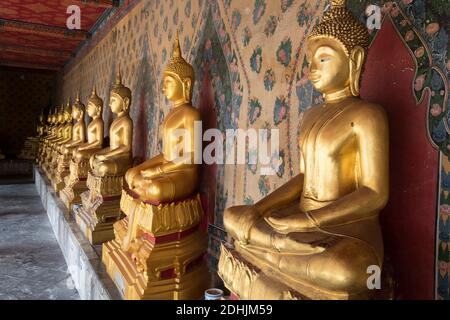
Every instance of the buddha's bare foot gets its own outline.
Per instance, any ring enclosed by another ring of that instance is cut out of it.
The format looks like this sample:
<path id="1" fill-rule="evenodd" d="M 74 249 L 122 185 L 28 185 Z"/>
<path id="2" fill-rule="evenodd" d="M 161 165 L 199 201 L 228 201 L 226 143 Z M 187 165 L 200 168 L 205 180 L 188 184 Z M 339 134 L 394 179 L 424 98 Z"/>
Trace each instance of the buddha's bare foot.
<path id="1" fill-rule="evenodd" d="M 246 205 L 244 206 L 237 206 L 231 207 L 226 209 L 224 213 L 224 223 L 226 228 L 229 232 L 232 237 L 237 240 L 243 244 L 245 244 L 248 242 L 250 230 L 261 216 L 254 205 Z"/>

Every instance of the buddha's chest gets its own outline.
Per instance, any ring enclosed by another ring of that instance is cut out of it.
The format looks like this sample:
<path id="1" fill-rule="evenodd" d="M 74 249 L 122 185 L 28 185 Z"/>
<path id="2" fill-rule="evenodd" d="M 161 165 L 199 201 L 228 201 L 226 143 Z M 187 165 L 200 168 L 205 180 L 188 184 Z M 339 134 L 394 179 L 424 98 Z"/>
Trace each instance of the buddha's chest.
<path id="1" fill-rule="evenodd" d="M 183 119 L 178 112 L 172 112 L 168 114 L 168 115 L 163 124 L 163 142 L 165 146 L 169 148 L 173 148 L 177 143 L 181 143 L 184 138 L 190 138 L 186 136 L 190 134 L 185 128 Z"/>
<path id="2" fill-rule="evenodd" d="M 121 122 L 116 120 L 116 122 L 113 122 L 110 129 L 110 142 L 111 146 L 115 146 L 119 144 L 123 141 L 124 137 L 124 129 Z"/>
<path id="3" fill-rule="evenodd" d="M 306 162 L 307 159 L 311 160 L 312 152 L 315 158 L 319 157 L 324 158 L 334 158 L 338 157 L 349 148 L 349 145 L 354 145 L 355 141 L 355 136 L 354 131 L 355 121 L 352 117 L 348 109 L 344 107 L 326 108 L 319 109 L 316 113 L 305 119 L 302 125 L 299 143 Z"/>

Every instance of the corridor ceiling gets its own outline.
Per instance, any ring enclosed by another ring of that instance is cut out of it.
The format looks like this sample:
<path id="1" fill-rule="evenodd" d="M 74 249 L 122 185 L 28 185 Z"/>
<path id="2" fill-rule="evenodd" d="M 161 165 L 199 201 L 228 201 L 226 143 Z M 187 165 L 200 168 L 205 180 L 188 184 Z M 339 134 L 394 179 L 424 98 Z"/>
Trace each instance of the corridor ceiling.
<path id="1" fill-rule="evenodd" d="M 75 53 L 80 44 L 90 37 L 90 32 L 105 13 L 107 9 L 118 6 L 120 0 L 0 0 L 0 66 L 16 67 L 34 69 L 59 70 Z M 71 5 L 76 5 L 80 8 L 81 30 L 71 30 L 67 28 L 67 21 L 72 13 L 67 13 L 67 8 Z"/>

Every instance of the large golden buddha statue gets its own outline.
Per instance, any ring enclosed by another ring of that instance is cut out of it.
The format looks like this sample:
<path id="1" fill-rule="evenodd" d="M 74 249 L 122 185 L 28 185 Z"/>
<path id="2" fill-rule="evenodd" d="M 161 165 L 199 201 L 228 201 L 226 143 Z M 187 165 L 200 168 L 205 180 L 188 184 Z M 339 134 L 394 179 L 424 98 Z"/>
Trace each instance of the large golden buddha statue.
<path id="1" fill-rule="evenodd" d="M 85 142 L 86 136 L 86 128 L 84 120 L 85 106 L 80 100 L 79 93 L 78 93 L 74 104 L 72 108 L 72 118 L 76 121 L 72 128 L 72 136 L 70 141 L 65 143 L 60 144 L 57 148 L 58 153 L 56 162 L 57 162 L 56 172 L 53 179 L 52 184 L 55 192 L 59 192 L 63 189 L 64 185 L 64 181 L 65 177 L 69 175 L 69 164 L 72 157 L 72 152 L 80 145 Z"/>
<path id="2" fill-rule="evenodd" d="M 382 107 L 359 98 L 360 77 L 363 70 L 369 44 L 367 29 L 357 21 L 345 5 L 345 1 L 334 0 L 330 9 L 324 14 L 323 21 L 314 27 L 307 40 L 307 58 L 309 62 L 309 78 L 315 88 L 324 94 L 325 103 L 307 110 L 302 119 L 299 145 L 301 152 L 300 173 L 291 180 L 255 204 L 228 208 L 224 214 L 224 226 L 234 241 L 234 249 L 223 244 L 219 264 L 219 274 L 229 289 L 241 299 L 286 299 L 290 298 L 337 299 L 368 298 L 375 293 L 367 288 L 369 266 L 378 266 L 381 270 L 383 263 L 383 244 L 379 221 L 379 212 L 387 204 L 389 191 L 389 160 L 388 122 Z"/>
<path id="3" fill-rule="evenodd" d="M 90 158 L 90 169 L 87 179 L 87 186 L 89 190 L 81 194 L 81 198 L 82 206 L 75 209 L 76 220 L 92 244 L 100 244 L 113 238 L 113 223 L 120 219 L 120 196 L 125 172 L 132 166 L 132 149 L 133 127 L 132 120 L 129 115 L 129 110 L 131 103 L 132 94 L 130 89 L 122 84 L 121 75 L 119 71 L 113 88 L 110 95 L 110 108 L 117 116 L 112 123 L 109 132 L 110 142 L 110 146 L 94 153 Z"/>
<path id="4" fill-rule="evenodd" d="M 202 297 L 204 290 L 208 287 L 210 277 L 203 257 L 206 251 L 206 235 L 198 229 L 203 213 L 199 197 L 196 192 L 198 185 L 198 165 L 194 164 L 194 121 L 200 121 L 199 111 L 191 104 L 192 90 L 195 78 L 193 67 L 182 56 L 177 36 L 172 57 L 163 74 L 163 93 L 173 104 L 173 108 L 166 117 L 162 125 L 163 153 L 127 171 L 126 176 L 127 185 L 122 192 L 121 208 L 126 217 L 114 224 L 115 239 L 103 245 L 102 259 L 110 276 L 115 282 L 125 299 L 197 299 Z M 185 132 L 180 137 L 176 132 Z"/>
<path id="5" fill-rule="evenodd" d="M 89 166 L 89 160 L 92 155 L 102 149 L 104 137 L 104 123 L 102 118 L 103 100 L 98 96 L 94 86 L 91 96 L 88 98 L 87 111 L 88 116 L 92 119 L 89 123 L 87 130 L 87 142 L 77 145 L 72 152 L 72 158 L 70 162 L 70 174 L 65 179 L 65 187 L 60 194 L 61 199 L 68 209 L 71 209 L 73 203 L 81 203 L 80 194 L 88 189 L 86 183 Z"/>
<path id="6" fill-rule="evenodd" d="M 198 177 L 198 165 L 194 164 L 194 123 L 201 120 L 199 111 L 191 105 L 192 88 L 194 77 L 193 69 L 182 57 L 179 47 L 175 45 L 174 56 L 164 72 L 163 79 L 163 92 L 169 101 L 173 102 L 173 108 L 166 117 L 162 126 L 163 153 L 129 170 L 126 174 L 125 178 L 130 189 L 142 199 L 157 203 L 176 201 L 193 194 L 197 187 Z M 187 143 L 180 141 L 178 136 L 174 135 L 175 130 L 188 130 L 191 140 Z M 179 145 L 187 146 L 186 150 L 180 150 L 190 161 L 176 161 L 179 156 Z"/>

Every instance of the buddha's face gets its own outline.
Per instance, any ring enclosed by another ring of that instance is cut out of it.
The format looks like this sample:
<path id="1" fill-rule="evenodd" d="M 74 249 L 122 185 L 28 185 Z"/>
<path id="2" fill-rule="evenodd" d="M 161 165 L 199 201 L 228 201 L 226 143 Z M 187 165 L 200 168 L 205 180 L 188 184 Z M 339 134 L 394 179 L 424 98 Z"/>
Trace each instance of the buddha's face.
<path id="1" fill-rule="evenodd" d="M 122 98 L 122 97 L 115 93 L 111 93 L 110 101 L 109 105 L 112 111 L 113 112 L 117 114 L 118 113 L 122 112 L 124 109 L 124 102 Z"/>
<path id="2" fill-rule="evenodd" d="M 73 108 L 72 114 L 72 118 L 78 121 L 82 119 L 83 113 L 81 109 L 79 108 Z"/>
<path id="3" fill-rule="evenodd" d="M 70 112 L 66 111 L 64 113 L 64 121 L 67 122 L 71 120 L 72 118 L 72 114 Z"/>
<path id="4" fill-rule="evenodd" d="M 180 80 L 176 78 L 176 77 L 169 74 L 165 74 L 163 78 L 162 89 L 163 94 L 166 96 L 168 100 L 172 101 L 176 101 L 180 100 L 184 98 L 183 86 Z"/>
<path id="5" fill-rule="evenodd" d="M 94 103 L 90 102 L 88 102 L 87 109 L 88 116 L 92 118 L 98 115 L 99 106 L 98 108 Z"/>
<path id="6" fill-rule="evenodd" d="M 64 119 L 64 114 L 61 112 L 59 112 L 57 117 L 57 121 L 58 123 L 62 123 Z"/>
<path id="7" fill-rule="evenodd" d="M 309 64 L 309 78 L 315 88 L 322 93 L 330 93 L 342 90 L 349 86 L 350 82 L 350 59 L 347 55 L 342 45 L 336 40 L 329 38 L 319 38 L 317 39 L 312 39 L 308 41 L 307 57 Z"/>

